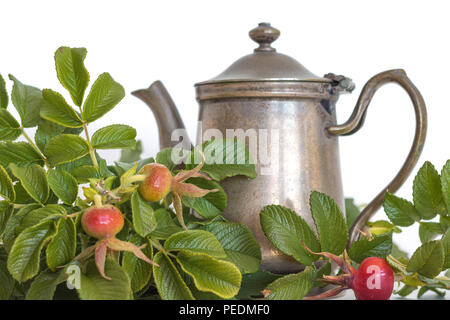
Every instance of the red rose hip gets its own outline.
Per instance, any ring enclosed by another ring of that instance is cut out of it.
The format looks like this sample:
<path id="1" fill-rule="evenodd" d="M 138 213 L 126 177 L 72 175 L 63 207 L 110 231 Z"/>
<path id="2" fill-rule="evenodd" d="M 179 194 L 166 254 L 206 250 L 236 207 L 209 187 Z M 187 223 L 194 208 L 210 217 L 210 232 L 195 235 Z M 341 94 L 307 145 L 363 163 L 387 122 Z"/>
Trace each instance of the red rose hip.
<path id="1" fill-rule="evenodd" d="M 163 199 L 171 190 L 172 186 L 172 175 L 169 169 L 163 165 L 155 163 L 145 165 L 140 171 L 139 174 L 144 175 L 145 178 L 140 185 L 138 190 L 142 198 L 147 201 L 152 202 L 159 201 Z"/>
<path id="2" fill-rule="evenodd" d="M 113 237 L 123 229 L 124 223 L 124 219 L 122 214 L 119 209 L 111 205 L 107 205 L 102 207 L 93 207 L 89 209 L 83 214 L 81 222 L 84 230 L 87 234 L 95 238 L 100 239 L 104 239 Z"/>
<path id="3" fill-rule="evenodd" d="M 394 274 L 389 264 L 384 259 L 376 257 L 369 257 L 362 261 L 359 267 L 354 274 L 354 277 L 351 286 L 358 300 L 388 300 L 392 293 L 394 285 Z"/>

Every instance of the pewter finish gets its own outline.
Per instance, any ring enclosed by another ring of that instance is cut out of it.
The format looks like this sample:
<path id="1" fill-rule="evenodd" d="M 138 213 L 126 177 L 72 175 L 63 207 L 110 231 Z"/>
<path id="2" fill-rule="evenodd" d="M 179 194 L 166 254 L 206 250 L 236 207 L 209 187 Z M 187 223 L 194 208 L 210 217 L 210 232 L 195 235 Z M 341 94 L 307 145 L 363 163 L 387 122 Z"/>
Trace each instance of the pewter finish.
<path id="1" fill-rule="evenodd" d="M 261 23 L 258 27 L 250 31 L 250 37 L 260 45 L 255 49 L 254 53 L 245 56 L 238 60 L 222 73 L 214 78 L 197 84 L 196 86 L 215 83 L 240 82 L 269 81 L 285 81 L 318 82 L 328 83 L 333 82 L 329 79 L 315 75 L 294 59 L 286 55 L 277 52 L 269 45 L 278 38 L 279 31 L 271 26 L 267 23 Z"/>
<path id="2" fill-rule="evenodd" d="M 196 86 L 197 100 L 200 101 L 215 99 L 232 98 L 286 98 L 325 99 L 330 99 L 331 95 L 335 93 L 334 87 L 328 83 L 303 82 L 277 81 L 270 81 L 258 82 L 222 83 L 214 83 L 207 85 Z"/>
<path id="3" fill-rule="evenodd" d="M 260 174 L 254 179 L 238 176 L 226 179 L 220 182 L 227 194 L 228 200 L 224 216 L 232 221 L 245 223 L 253 232 L 262 249 L 262 269 L 278 273 L 298 272 L 303 266 L 281 253 L 273 247 L 263 233 L 260 224 L 260 212 L 265 205 L 280 204 L 293 209 L 315 229 L 309 206 L 310 191 L 317 190 L 330 195 L 344 212 L 344 201 L 340 170 L 338 136 L 356 133 L 362 126 L 369 103 L 378 88 L 387 83 L 397 83 L 405 89 L 412 100 L 416 116 L 416 130 L 413 145 L 405 163 L 397 175 L 362 212 L 351 229 L 349 245 L 359 237 L 359 232 L 373 213 L 381 206 L 386 189 L 393 193 L 403 184 L 417 162 L 424 145 L 427 125 L 425 103 L 420 93 L 408 78 L 403 70 L 392 70 L 380 73 L 369 80 L 363 89 L 353 113 L 348 121 L 340 126 L 336 124 L 336 102 L 340 94 L 352 91 L 355 87 L 351 79 L 330 73 L 321 78 L 314 75 L 292 58 L 277 53 L 270 45 L 279 36 L 279 31 L 264 22 L 250 32 L 250 36 L 259 44 L 254 53 L 239 60 L 221 75 L 211 80 L 196 85 L 197 99 L 200 105 L 199 118 L 202 124 L 197 135 L 197 144 L 210 138 L 202 135 L 207 129 L 217 129 L 226 137 L 227 129 L 266 129 L 269 137 L 258 135 L 258 141 L 266 137 L 270 162 L 279 164 L 270 175 L 261 171 L 268 166 L 260 161 L 260 145 L 250 152 L 257 158 L 256 168 Z M 148 103 L 155 114 L 160 131 L 160 148 L 172 146 L 178 143 L 170 141 L 171 131 L 184 126 L 170 97 L 159 81 L 149 88 L 132 93 Z M 272 128 L 278 130 L 279 136 L 278 141 L 271 141 Z M 190 141 L 185 147 L 190 149 Z M 380 123 L 380 130 L 384 129 Z"/>
<path id="4" fill-rule="evenodd" d="M 268 129 L 268 145 L 274 147 L 275 152 L 269 155 L 272 165 L 279 164 L 270 175 L 261 175 L 261 161 L 256 162 L 258 175 L 255 179 L 236 177 L 223 180 L 221 184 L 225 190 L 228 198 L 227 207 L 223 214 L 230 221 L 245 223 L 251 230 L 261 246 L 262 254 L 262 268 L 277 273 L 298 272 L 304 268 L 299 263 L 279 252 L 266 238 L 260 225 L 259 215 L 264 206 L 272 204 L 280 204 L 294 210 L 314 228 L 313 222 L 309 207 L 309 196 L 312 190 L 321 191 L 336 199 L 341 209 L 344 209 L 337 138 L 327 133 L 325 127 L 336 123 L 334 100 L 330 101 L 329 112 L 322 106 L 321 99 L 241 98 L 237 99 L 222 99 L 201 101 L 199 118 L 202 122 L 202 131 L 210 128 L 219 129 L 225 137 L 228 128 L 255 129 Z M 270 135 L 273 129 L 279 130 L 279 141 L 273 142 Z M 259 157 L 260 149 L 251 152 Z M 197 143 L 204 142 L 199 139 Z"/>

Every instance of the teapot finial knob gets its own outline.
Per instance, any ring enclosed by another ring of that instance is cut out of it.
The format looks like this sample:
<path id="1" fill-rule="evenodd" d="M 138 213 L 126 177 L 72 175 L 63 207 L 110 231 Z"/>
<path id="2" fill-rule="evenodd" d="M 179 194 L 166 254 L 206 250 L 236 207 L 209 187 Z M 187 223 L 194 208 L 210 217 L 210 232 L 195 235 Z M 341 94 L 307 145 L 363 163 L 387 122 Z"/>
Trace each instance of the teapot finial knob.
<path id="1" fill-rule="evenodd" d="M 249 32 L 250 38 L 259 44 L 259 47 L 255 49 L 255 52 L 272 52 L 276 51 L 275 48 L 271 47 L 271 43 L 275 41 L 280 35 L 280 31 L 269 24 L 271 23 L 259 23 L 258 27 L 254 28 Z"/>

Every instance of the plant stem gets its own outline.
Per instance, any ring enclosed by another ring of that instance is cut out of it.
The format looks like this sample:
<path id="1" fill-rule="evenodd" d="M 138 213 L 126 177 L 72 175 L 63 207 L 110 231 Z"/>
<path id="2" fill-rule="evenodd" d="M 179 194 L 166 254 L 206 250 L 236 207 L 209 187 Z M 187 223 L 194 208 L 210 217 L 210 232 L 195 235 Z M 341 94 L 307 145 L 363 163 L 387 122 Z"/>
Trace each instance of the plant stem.
<path id="1" fill-rule="evenodd" d="M 47 168 L 51 168 L 46 157 L 45 156 L 36 145 L 28 135 L 23 127 L 21 127 L 21 130 L 22 134 L 27 141 L 31 146 L 42 158 Z"/>
<path id="2" fill-rule="evenodd" d="M 135 182 L 141 182 L 145 180 L 146 176 L 144 175 L 135 175 L 126 179 L 124 184 L 127 186 Z"/>
<path id="3" fill-rule="evenodd" d="M 87 142 L 89 146 L 89 150 L 90 156 L 92 160 L 93 164 L 96 169 L 99 169 L 99 166 L 95 155 L 95 151 L 91 144 L 90 139 L 89 133 L 88 132 L 87 125 L 86 121 L 83 121 L 83 126 L 86 137 Z"/>
<path id="4" fill-rule="evenodd" d="M 97 195 L 94 195 L 94 203 L 96 207 L 101 207 L 103 206 L 102 202 L 102 198 L 99 194 L 95 194 Z"/>
<path id="5" fill-rule="evenodd" d="M 82 212 L 83 211 L 80 211 L 73 213 L 65 216 L 66 220 L 68 218 L 73 218 L 78 217 L 76 216 Z"/>
<path id="6" fill-rule="evenodd" d="M 166 250 L 160 245 L 158 240 L 156 240 L 149 238 L 151 239 L 149 239 L 153 247 L 155 248 L 164 254 L 172 257 L 176 257 L 175 256 Z"/>

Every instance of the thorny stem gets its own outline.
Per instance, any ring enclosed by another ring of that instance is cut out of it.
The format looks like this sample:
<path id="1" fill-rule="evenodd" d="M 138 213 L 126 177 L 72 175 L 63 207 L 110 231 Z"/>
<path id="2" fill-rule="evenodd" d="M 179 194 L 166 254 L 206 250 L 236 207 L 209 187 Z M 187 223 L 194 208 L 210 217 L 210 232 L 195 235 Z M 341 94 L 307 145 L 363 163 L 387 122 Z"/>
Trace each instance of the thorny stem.
<path id="1" fill-rule="evenodd" d="M 48 162 L 47 158 L 45 156 L 36 145 L 28 135 L 25 131 L 23 127 L 21 127 L 21 130 L 22 134 L 27 141 L 36 152 L 42 157 L 47 168 L 51 168 L 51 167 Z"/>
<path id="2" fill-rule="evenodd" d="M 90 156 L 92 160 L 93 164 L 96 169 L 99 169 L 99 166 L 95 155 L 95 151 L 91 144 L 90 139 L 89 133 L 87 128 L 87 124 L 86 121 L 83 121 L 83 126 L 86 137 L 87 143 L 88 143 Z"/>

